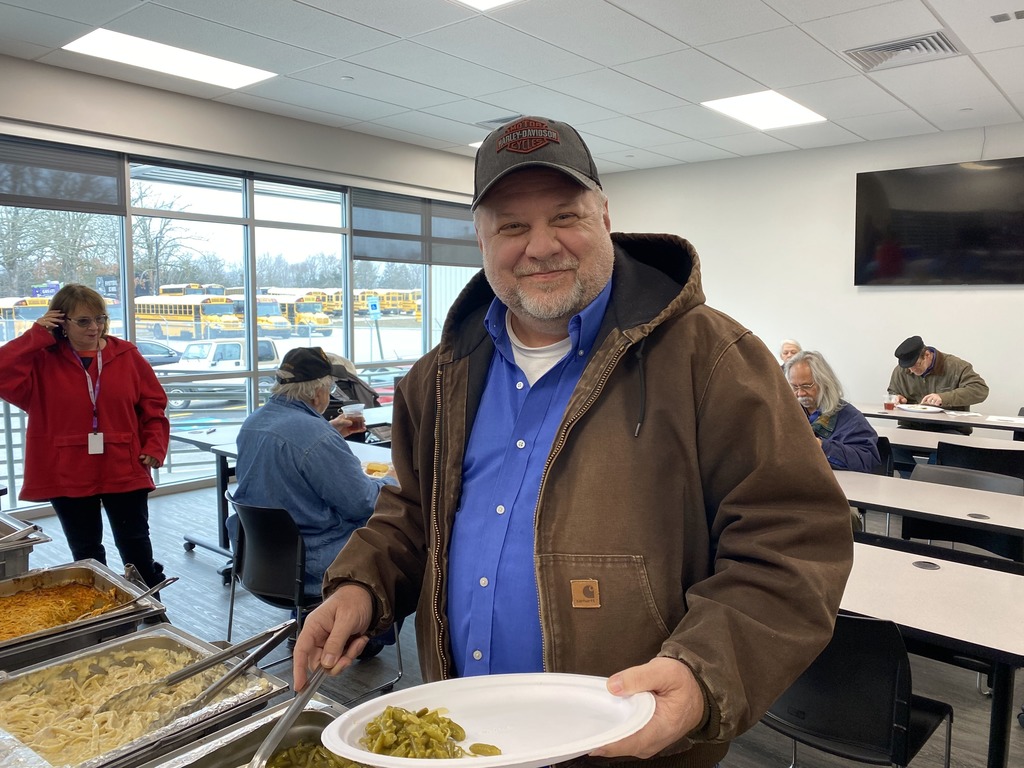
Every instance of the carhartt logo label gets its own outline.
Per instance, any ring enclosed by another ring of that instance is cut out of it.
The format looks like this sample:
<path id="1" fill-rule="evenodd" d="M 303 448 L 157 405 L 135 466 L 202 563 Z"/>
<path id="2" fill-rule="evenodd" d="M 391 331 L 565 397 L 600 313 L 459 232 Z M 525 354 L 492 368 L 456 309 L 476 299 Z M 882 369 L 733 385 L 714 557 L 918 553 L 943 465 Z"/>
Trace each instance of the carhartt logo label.
<path id="1" fill-rule="evenodd" d="M 593 579 L 585 579 L 583 580 L 570 580 L 571 593 L 572 597 L 572 607 L 577 608 L 600 608 L 600 598 L 598 581 Z"/>
<path id="2" fill-rule="evenodd" d="M 517 153 L 529 153 L 537 150 L 545 146 L 549 143 L 560 143 L 558 132 L 552 129 L 543 121 L 524 119 L 508 126 L 503 134 L 496 139 L 496 153 L 505 150 Z"/>

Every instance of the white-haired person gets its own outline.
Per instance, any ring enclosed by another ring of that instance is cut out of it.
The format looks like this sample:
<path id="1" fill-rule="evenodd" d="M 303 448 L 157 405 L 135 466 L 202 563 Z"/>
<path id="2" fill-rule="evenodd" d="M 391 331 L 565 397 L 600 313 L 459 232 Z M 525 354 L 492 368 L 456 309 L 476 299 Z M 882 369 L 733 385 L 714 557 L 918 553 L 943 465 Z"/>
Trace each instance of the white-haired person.
<path id="1" fill-rule="evenodd" d="M 342 414 L 329 422 L 322 416 L 335 384 L 332 372 L 333 360 L 319 347 L 291 349 L 285 356 L 266 404 L 247 417 L 237 437 L 238 458 L 236 463 L 237 487 L 232 496 L 241 503 L 287 510 L 298 525 L 306 546 L 305 593 L 319 598 L 324 574 L 354 530 L 364 525 L 372 514 L 381 486 L 398 484 L 393 476 L 378 478 L 368 476 L 344 437 L 361 430 Z M 232 541 L 236 540 L 238 526 L 237 515 L 231 515 L 226 523 Z"/>
<path id="2" fill-rule="evenodd" d="M 880 458 L 877 446 L 878 435 L 861 412 L 853 405 L 843 400 L 842 386 L 832 368 L 819 352 L 801 351 L 790 357 L 784 367 L 787 379 L 804 411 L 828 461 L 832 468 L 871 473 L 879 466 Z"/>
<path id="3" fill-rule="evenodd" d="M 798 353 L 802 351 L 802 347 L 798 341 L 791 339 L 785 339 L 781 342 L 778 355 L 781 362 L 781 366 L 784 367 L 788 360 Z"/>

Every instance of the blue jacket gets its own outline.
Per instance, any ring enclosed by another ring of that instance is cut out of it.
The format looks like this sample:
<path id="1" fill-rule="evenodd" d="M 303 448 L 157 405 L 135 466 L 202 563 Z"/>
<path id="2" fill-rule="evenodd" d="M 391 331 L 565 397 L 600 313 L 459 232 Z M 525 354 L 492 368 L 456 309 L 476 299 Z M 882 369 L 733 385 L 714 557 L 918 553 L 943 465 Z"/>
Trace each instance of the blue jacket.
<path id="1" fill-rule="evenodd" d="M 840 408 L 825 425 L 814 419 L 816 413 L 809 416 L 816 435 L 822 439 L 822 448 L 832 468 L 871 473 L 875 471 L 881 461 L 877 446 L 878 435 L 861 412 L 852 404 L 844 402 Z"/>
<path id="2" fill-rule="evenodd" d="M 237 438 L 238 456 L 236 467 L 238 485 L 232 496 L 240 503 L 287 509 L 298 525 L 306 543 L 306 565 L 305 588 L 307 594 L 319 596 L 324 573 L 355 529 L 365 524 L 373 511 L 380 488 L 385 484 L 397 484 L 393 478 L 374 478 L 365 474 L 361 463 L 338 432 L 324 418 L 305 403 L 274 396 L 245 420 Z M 237 516 L 231 514 L 226 525 L 234 543 L 237 533 Z"/>

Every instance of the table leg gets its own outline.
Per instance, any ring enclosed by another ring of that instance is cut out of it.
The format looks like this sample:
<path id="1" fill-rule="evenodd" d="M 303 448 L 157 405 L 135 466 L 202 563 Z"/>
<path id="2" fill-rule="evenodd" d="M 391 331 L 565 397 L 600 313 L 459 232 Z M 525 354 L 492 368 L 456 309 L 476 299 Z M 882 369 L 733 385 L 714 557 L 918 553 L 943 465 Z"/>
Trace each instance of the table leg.
<path id="1" fill-rule="evenodd" d="M 992 684 L 988 759 L 987 764 L 988 768 L 1006 768 L 1008 764 L 1009 731 L 1013 718 L 1013 698 L 1015 669 L 1008 664 L 996 663 L 992 669 Z"/>
<path id="2" fill-rule="evenodd" d="M 216 544 L 194 536 L 185 536 L 185 548 L 189 550 L 197 546 L 220 554 L 231 559 L 230 543 L 226 527 L 226 521 L 228 514 L 228 503 L 224 495 L 230 478 L 233 474 L 233 469 L 229 466 L 227 457 L 216 454 L 216 471 L 218 540 Z M 225 567 L 230 569 L 230 563 Z"/>

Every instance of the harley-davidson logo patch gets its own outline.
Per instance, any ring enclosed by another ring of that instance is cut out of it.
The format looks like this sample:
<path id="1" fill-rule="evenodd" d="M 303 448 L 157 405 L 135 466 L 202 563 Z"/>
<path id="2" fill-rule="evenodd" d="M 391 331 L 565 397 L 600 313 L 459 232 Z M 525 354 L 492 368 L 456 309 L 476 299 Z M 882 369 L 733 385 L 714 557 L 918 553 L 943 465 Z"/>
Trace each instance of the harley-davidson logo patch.
<path id="1" fill-rule="evenodd" d="M 502 135 L 497 138 L 496 145 L 496 152 L 507 151 L 526 154 L 537 150 L 551 143 L 560 143 L 558 132 L 552 129 L 543 121 L 524 119 L 508 126 Z"/>

